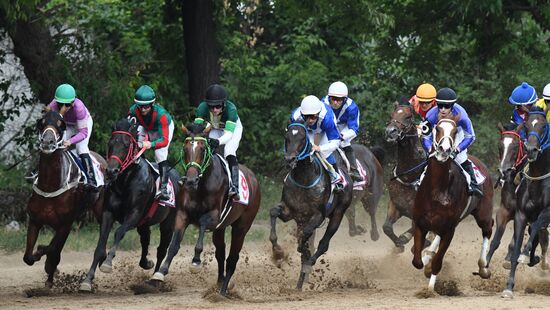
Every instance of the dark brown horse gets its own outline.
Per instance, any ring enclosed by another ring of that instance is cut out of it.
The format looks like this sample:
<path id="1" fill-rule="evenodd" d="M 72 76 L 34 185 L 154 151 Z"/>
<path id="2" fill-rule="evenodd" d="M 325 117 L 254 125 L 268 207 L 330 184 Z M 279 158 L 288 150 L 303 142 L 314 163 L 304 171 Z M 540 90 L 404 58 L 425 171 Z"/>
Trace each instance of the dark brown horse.
<path id="1" fill-rule="evenodd" d="M 514 218 L 514 249 L 511 258 L 511 268 L 506 288 L 502 293 L 503 297 L 513 298 L 513 290 L 515 282 L 515 272 L 519 261 L 529 261 L 527 256 L 532 249 L 536 234 L 532 233 L 520 257 L 520 251 L 523 240 L 524 232 L 527 223 L 532 223 L 531 230 L 535 232 L 547 227 L 550 221 L 550 127 L 546 119 L 546 114 L 540 109 L 534 107 L 525 119 L 525 129 L 528 137 L 525 145 L 529 166 L 519 187 L 518 192 L 518 202 Z"/>
<path id="2" fill-rule="evenodd" d="M 38 122 L 37 127 L 39 134 L 39 147 L 40 153 L 38 178 L 33 185 L 33 192 L 27 206 L 27 211 L 29 216 L 26 248 L 23 259 L 26 264 L 31 265 L 40 260 L 42 256 L 46 254 L 45 271 L 49 275 L 45 284 L 48 288 L 52 287 L 54 275 L 61 258 L 61 252 L 71 229 L 73 222 L 91 206 L 97 218 L 100 218 L 103 199 L 103 187 L 100 185 L 98 193 L 88 192 L 83 189 L 84 182 L 82 178 L 83 174 L 67 149 L 62 146 L 64 133 L 66 126 L 62 116 L 57 111 L 49 111 Z M 39 232 L 44 225 L 49 226 L 55 230 L 55 234 L 49 245 L 38 245 L 37 250 L 33 252 Z M 106 163 L 102 157 L 94 153 L 92 155 L 101 165 L 104 171 Z"/>
<path id="3" fill-rule="evenodd" d="M 296 289 L 302 289 L 303 284 L 310 273 L 317 259 L 328 250 L 330 241 L 338 229 L 345 213 L 352 200 L 352 191 L 351 178 L 343 170 L 346 185 L 343 190 L 334 194 L 332 202 L 330 202 L 332 190 L 330 176 L 316 155 L 312 154 L 312 148 L 303 120 L 289 124 L 285 136 L 285 159 L 291 168 L 284 182 L 281 202 L 270 210 L 271 222 L 271 229 L 270 240 L 272 244 L 274 258 L 281 259 L 285 253 L 277 242 L 276 225 L 277 217 L 284 222 L 294 220 L 297 226 L 298 251 L 301 255 L 302 267 Z M 325 218 L 329 219 L 326 231 L 320 241 L 316 251 L 312 255 L 310 246 L 313 242 L 311 238 L 315 231 L 323 222 Z M 343 167 L 344 163 L 339 155 L 335 152 L 339 167 Z"/>
<path id="4" fill-rule="evenodd" d="M 447 118 L 440 119 L 435 127 L 434 140 L 425 176 L 419 188 L 412 211 L 414 227 L 413 265 L 419 269 L 425 266 L 425 275 L 430 277 L 428 288 L 433 291 L 437 275 L 441 269 L 444 256 L 451 242 L 456 228 L 460 221 L 469 214 L 473 215 L 482 232 L 483 237 L 481 254 L 478 261 L 479 275 L 483 278 L 487 278 L 491 275 L 486 265 L 486 256 L 492 231 L 492 209 L 493 187 L 487 168 L 476 158 L 470 155 L 470 159 L 474 162 L 486 179 L 482 186 L 484 197 L 468 196 L 468 185 L 461 168 L 450 156 L 457 140 L 457 124 L 461 115 L 457 115 Z M 429 254 L 421 258 L 426 233 L 430 231 L 437 235 L 428 251 L 437 251 L 433 257 Z"/>
<path id="5" fill-rule="evenodd" d="M 354 186 L 352 204 L 345 213 L 348 220 L 350 236 L 360 235 L 366 232 L 366 229 L 359 225 L 356 225 L 355 216 L 355 205 L 360 201 L 365 211 L 370 215 L 371 229 L 370 234 L 371 240 L 375 241 L 379 239 L 378 227 L 376 220 L 376 212 L 378 208 L 378 203 L 383 193 L 384 184 L 382 162 L 384 154 L 383 148 L 375 147 L 370 149 L 360 144 L 351 144 L 352 147 L 360 164 L 363 169 L 361 174 L 364 174 L 365 183 L 362 185 Z"/>
<path id="6" fill-rule="evenodd" d="M 496 228 L 487 257 L 487 267 L 489 267 L 493 254 L 499 246 L 502 237 L 508 222 L 514 218 L 515 211 L 517 207 L 517 198 L 516 191 L 517 185 L 515 181 L 516 177 L 523 169 L 527 161 L 527 157 L 521 135 L 523 129 L 523 125 L 518 126 L 512 123 L 506 125 L 506 129 L 500 122 L 498 126 L 501 136 L 499 143 L 499 153 L 500 157 L 498 170 L 500 175 L 499 181 L 495 186 L 501 185 L 501 205 L 496 214 Z M 548 264 L 546 261 L 546 255 L 548 247 L 548 234 L 545 228 L 539 232 L 539 237 L 542 253 L 542 261 L 541 265 L 544 270 L 548 269 Z M 508 269 L 511 267 L 510 258 L 514 245 L 513 237 L 509 244 L 508 251 L 503 266 Z M 531 251 L 529 262 L 530 267 L 536 265 L 541 259 L 535 256 L 535 251 Z"/>
<path id="7" fill-rule="evenodd" d="M 157 174 L 141 155 L 144 150 L 137 141 L 137 124 L 134 118 L 123 118 L 115 124 L 108 145 L 108 158 L 107 177 L 109 182 L 106 189 L 105 206 L 102 216 L 100 232 L 92 263 L 86 277 L 81 284 L 80 291 L 92 291 L 92 284 L 98 264 L 102 272 L 110 273 L 112 269 L 112 261 L 115 256 L 119 245 L 125 234 L 130 230 L 136 228 L 139 235 L 142 249 L 139 263 L 140 267 L 147 270 L 155 267 L 154 271 L 157 271 L 165 255 L 173 230 L 176 208 L 161 204 L 156 198 L 156 187 L 155 182 Z M 160 242 L 157 248 L 157 259 L 156 264 L 147 258 L 150 239 L 150 226 L 159 224 L 160 234 Z M 113 244 L 110 250 L 106 253 L 107 242 L 114 220 L 122 224 L 116 230 Z M 179 174 L 173 168 L 169 173 L 169 177 L 174 187 L 175 195 L 179 190 L 178 186 Z"/>
<path id="8" fill-rule="evenodd" d="M 414 201 L 416 195 L 415 184 L 427 163 L 425 151 L 422 148 L 415 124 L 412 106 L 402 104 L 398 105 L 396 104 L 391 116 L 391 120 L 386 128 L 386 140 L 389 142 L 397 142 L 397 163 L 393 171 L 393 176 L 388 184 L 389 200 L 387 214 L 383 229 L 384 233 L 392 240 L 396 247 L 397 252 L 403 252 L 405 244 L 409 242 L 413 235 L 413 231 L 412 224 L 410 229 L 398 236 L 395 234 L 393 226 L 397 220 L 404 216 L 412 219 L 411 211 Z"/>
<path id="9" fill-rule="evenodd" d="M 219 155 L 213 154 L 206 137 L 210 128 L 206 129 L 203 125 L 191 124 L 186 127 L 182 127 L 184 133 L 187 137 L 183 146 L 183 152 L 182 161 L 185 172 L 183 189 L 177 197 L 177 215 L 172 238 L 167 255 L 158 271 L 153 276 L 152 281 L 164 281 L 174 256 L 178 253 L 183 236 L 189 224 L 198 225 L 199 233 L 191 266 L 194 270 L 202 265 L 200 256 L 203 250 L 203 239 L 207 229 L 213 231 L 213 242 L 216 248 L 215 255 L 218 265 L 218 283 L 221 295 L 226 295 L 229 283 L 235 271 L 245 237 L 253 222 L 260 206 L 261 194 L 259 184 L 253 172 L 243 165 L 239 166 L 242 173 L 240 179 L 241 201 L 228 200 L 228 193 L 229 183 L 228 172 Z M 224 239 L 225 229 L 231 225 L 231 245 L 226 267 L 226 247 Z"/>

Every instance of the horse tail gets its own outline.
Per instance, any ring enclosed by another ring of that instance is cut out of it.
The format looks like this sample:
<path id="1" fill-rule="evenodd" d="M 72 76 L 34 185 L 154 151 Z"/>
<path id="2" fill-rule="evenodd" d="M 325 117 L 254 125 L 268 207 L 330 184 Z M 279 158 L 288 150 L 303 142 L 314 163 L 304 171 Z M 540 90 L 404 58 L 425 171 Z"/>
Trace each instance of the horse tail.
<path id="1" fill-rule="evenodd" d="M 370 149 L 373 154 L 376 158 L 380 164 L 382 166 L 383 166 L 383 162 L 385 158 L 385 152 L 383 148 L 378 145 L 376 145 L 370 148 Z"/>

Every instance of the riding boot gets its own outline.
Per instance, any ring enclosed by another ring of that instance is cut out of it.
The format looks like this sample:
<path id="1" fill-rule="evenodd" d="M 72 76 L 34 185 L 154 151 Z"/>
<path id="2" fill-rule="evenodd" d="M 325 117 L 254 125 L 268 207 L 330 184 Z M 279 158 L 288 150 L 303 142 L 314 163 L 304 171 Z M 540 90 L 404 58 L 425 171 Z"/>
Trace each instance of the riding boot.
<path id="1" fill-rule="evenodd" d="M 339 171 L 337 163 L 335 163 L 331 165 L 333 166 L 334 172 L 329 173 L 331 177 L 331 183 L 335 185 L 335 186 L 334 190 L 337 192 L 343 191 L 344 187 L 344 186 L 340 178 Z"/>
<path id="2" fill-rule="evenodd" d="M 347 158 L 349 162 L 350 168 L 350 176 L 354 182 L 359 182 L 363 181 L 363 177 L 361 175 L 358 170 L 356 158 L 354 151 L 351 145 L 344 147 L 343 149 Z"/>
<path id="3" fill-rule="evenodd" d="M 80 158 L 82 162 L 85 174 L 86 174 L 87 182 L 88 183 L 84 186 L 87 190 L 95 192 L 98 191 L 96 182 L 95 177 L 94 169 L 91 157 L 90 157 L 89 153 L 84 153 L 86 154 L 80 154 Z"/>
<path id="4" fill-rule="evenodd" d="M 227 156 L 227 158 L 228 163 L 229 163 L 231 175 L 231 184 L 230 186 L 228 195 L 231 199 L 232 196 L 234 200 L 240 200 L 239 191 L 239 167 L 238 162 L 236 156 L 232 155 Z"/>
<path id="5" fill-rule="evenodd" d="M 477 183 L 472 164 L 469 160 L 466 160 L 465 162 L 461 164 L 462 168 L 469 174 L 471 180 L 470 182 L 470 186 L 468 190 L 469 195 L 474 194 L 483 197 L 483 194 L 478 184 Z"/>
<path id="6" fill-rule="evenodd" d="M 166 160 L 159 163 L 160 181 L 160 183 L 158 197 L 159 200 L 168 200 L 170 199 L 170 195 L 167 186 L 169 176 L 168 174 L 169 164 L 167 160 Z"/>

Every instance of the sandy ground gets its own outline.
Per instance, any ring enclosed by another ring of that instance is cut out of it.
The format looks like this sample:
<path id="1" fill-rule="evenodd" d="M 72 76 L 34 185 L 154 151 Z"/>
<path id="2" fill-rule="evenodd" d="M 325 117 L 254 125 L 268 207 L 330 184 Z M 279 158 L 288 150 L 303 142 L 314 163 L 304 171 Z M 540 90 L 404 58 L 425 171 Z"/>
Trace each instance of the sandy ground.
<path id="1" fill-rule="evenodd" d="M 481 245 L 481 233 L 470 216 L 459 227 L 445 259 L 438 281 L 456 289 L 452 290 L 457 296 L 439 296 L 424 298 L 416 296 L 428 283 L 421 270 L 416 270 L 411 263 L 410 243 L 403 254 L 394 254 L 389 240 L 380 230 L 380 240 L 374 242 L 366 235 L 351 238 L 347 234 L 347 223 L 343 225 L 332 241 L 328 253 L 321 257 L 302 293 L 294 290 L 299 270 L 299 259 L 294 238 L 289 233 L 293 227 L 285 224 L 279 237 L 290 258 L 278 269 L 272 262 L 269 242 L 246 242 L 233 281 L 234 287 L 227 299 L 212 293 L 216 277 L 217 269 L 210 238 L 203 254 L 204 267 L 199 273 L 193 274 L 189 270 L 192 253 L 192 247 L 182 247 L 167 277 L 163 293 L 135 295 L 129 286 L 140 283 L 152 274 L 138 267 L 139 253 L 120 251 L 114 261 L 114 272 L 110 274 L 96 272 L 95 292 L 90 294 L 78 293 L 77 288 L 91 262 L 92 252 L 64 252 L 59 268 L 61 272 L 53 290 L 42 296 L 26 297 L 29 290 L 43 287 L 45 276 L 43 269 L 43 260 L 30 267 L 23 263 L 21 253 L 0 256 L 0 309 L 73 309 L 77 308 L 96 309 L 171 309 L 176 308 L 199 309 L 303 309 L 307 308 L 342 309 L 475 309 L 548 309 L 550 300 L 547 295 L 550 285 L 534 286 L 550 279 L 549 273 L 541 270 L 539 266 L 533 268 L 519 266 L 514 299 L 504 299 L 499 296 L 504 287 L 508 272 L 501 267 L 507 244 L 511 236 L 511 224 L 504 237 L 502 245 L 495 255 L 492 265 L 492 277 L 487 281 L 471 274 L 476 268 Z M 401 219 L 397 228 L 399 232 L 404 231 L 409 222 Z M 531 287 L 536 293 L 527 293 Z"/>

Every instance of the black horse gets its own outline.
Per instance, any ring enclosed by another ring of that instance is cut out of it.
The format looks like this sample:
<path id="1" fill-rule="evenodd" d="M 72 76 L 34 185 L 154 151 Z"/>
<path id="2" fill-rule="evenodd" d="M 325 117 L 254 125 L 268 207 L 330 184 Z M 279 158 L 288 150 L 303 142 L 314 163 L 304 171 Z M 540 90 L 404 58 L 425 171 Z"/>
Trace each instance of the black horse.
<path id="1" fill-rule="evenodd" d="M 546 118 L 546 114 L 539 108 L 534 107 L 525 120 L 525 127 L 528 137 L 525 146 L 529 163 L 528 171 L 524 175 L 523 180 L 518 189 L 518 203 L 516 212 L 514 218 L 514 250 L 511 259 L 511 268 L 506 289 L 502 292 L 502 296 L 509 298 L 513 297 L 513 290 L 515 282 L 515 274 L 518 262 L 518 259 L 522 261 L 528 261 L 527 255 L 532 250 L 535 237 L 538 234 L 532 233 L 520 257 L 520 251 L 523 239 L 525 228 L 528 222 L 533 224 L 531 226 L 531 231 L 536 232 L 546 227 L 550 222 L 550 153 L 548 150 L 550 146 L 550 128 Z"/>
<path id="2" fill-rule="evenodd" d="M 105 206 L 102 217 L 100 233 L 92 264 L 86 277 L 81 284 L 80 291 L 91 291 L 96 268 L 100 263 L 100 270 L 107 273 L 112 272 L 112 262 L 120 242 L 127 231 L 136 227 L 140 237 L 142 251 L 139 266 L 146 270 L 154 267 L 156 272 L 166 254 L 167 249 L 173 231 L 176 207 L 162 206 L 155 200 L 156 190 L 155 181 L 158 175 L 140 154 L 146 149 L 140 149 L 137 139 L 137 125 L 134 119 L 124 118 L 115 124 L 108 146 L 108 161 L 107 176 L 109 181 L 106 192 Z M 150 239 L 150 225 L 160 224 L 160 243 L 157 249 L 157 260 L 156 265 L 147 258 Z M 116 231 L 114 243 L 107 256 L 106 247 L 109 234 L 115 220 L 122 224 Z M 173 169 L 168 173 L 176 194 L 179 190 L 177 183 L 179 179 L 178 173 Z"/>
<path id="3" fill-rule="evenodd" d="M 241 191 L 239 202 L 228 197 L 229 179 L 224 166 L 220 157 L 213 154 L 207 137 L 209 130 L 213 127 L 194 124 L 182 127 L 183 132 L 187 137 L 182 149 L 182 162 L 185 172 L 183 189 L 177 197 L 177 215 L 172 238 L 167 255 L 160 268 L 153 276 L 150 283 L 156 285 L 165 279 L 172 261 L 179 250 L 181 241 L 189 224 L 193 224 L 199 227 L 199 233 L 191 266 L 193 272 L 201 266 L 201 260 L 200 256 L 203 250 L 203 240 L 207 229 L 213 231 L 213 242 L 216 248 L 215 255 L 218 265 L 218 282 L 221 296 L 226 296 L 229 283 L 234 273 L 246 235 L 250 228 L 260 207 L 261 195 L 259 184 L 254 173 L 244 165 L 238 165 L 243 176 L 239 178 Z M 229 254 L 226 260 L 225 230 L 231 225 L 231 244 Z"/>
<path id="4" fill-rule="evenodd" d="M 290 165 L 291 169 L 284 182 L 281 202 L 270 210 L 271 222 L 271 230 L 270 239 L 272 243 L 275 260 L 284 257 L 284 252 L 277 242 L 276 225 L 276 219 L 280 218 L 284 222 L 294 219 L 297 225 L 298 239 L 298 250 L 301 254 L 302 267 L 296 289 L 301 289 L 306 278 L 309 274 L 317 259 L 328 250 L 330 240 L 337 231 L 342 219 L 352 200 L 352 185 L 350 178 L 344 170 L 346 186 L 343 191 L 334 194 L 331 207 L 329 201 L 331 194 L 331 181 L 328 172 L 323 168 L 319 158 L 311 153 L 311 144 L 307 134 L 307 128 L 302 121 L 289 124 L 285 136 L 285 160 Z M 329 221 L 324 235 L 320 241 L 315 253 L 311 255 L 309 244 L 310 238 L 327 216 Z M 341 157 L 335 152 L 340 167 L 345 167 Z"/>

